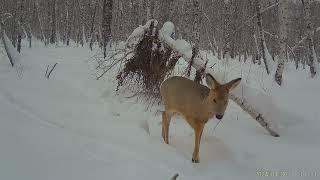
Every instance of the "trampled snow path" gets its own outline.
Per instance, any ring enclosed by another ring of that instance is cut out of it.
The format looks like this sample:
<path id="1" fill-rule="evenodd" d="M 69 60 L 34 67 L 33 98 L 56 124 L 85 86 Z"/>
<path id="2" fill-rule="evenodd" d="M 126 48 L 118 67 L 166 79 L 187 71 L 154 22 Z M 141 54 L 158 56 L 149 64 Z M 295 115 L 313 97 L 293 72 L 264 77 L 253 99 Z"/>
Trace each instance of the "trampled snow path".
<path id="1" fill-rule="evenodd" d="M 22 62 L 27 65 L 22 77 L 18 77 L 16 71 L 10 68 L 9 62 L 4 55 L 0 55 L 0 179 L 113 179 L 170 179 L 175 173 L 179 173 L 178 179 L 259 179 L 256 173 L 257 168 L 276 171 L 288 171 L 288 176 L 280 179 L 300 179 L 298 172 L 302 169 L 306 172 L 320 172 L 319 165 L 319 159 L 320 145 L 313 141 L 303 144 L 287 137 L 277 139 L 270 136 L 248 115 L 244 113 L 234 103 L 230 102 L 227 112 L 222 122 L 214 133 L 213 131 L 216 121 L 211 119 L 204 132 L 200 153 L 200 164 L 191 164 L 191 157 L 193 146 L 193 132 L 185 122 L 178 117 L 174 117 L 170 131 L 170 145 L 163 144 L 161 137 L 161 115 L 155 112 L 163 107 L 154 107 L 149 111 L 145 111 L 145 106 L 133 100 L 117 96 L 114 91 L 115 87 L 112 76 L 98 82 L 93 78 L 94 71 L 90 70 L 88 61 L 93 54 L 86 48 L 44 48 L 40 47 L 30 50 L 24 50 Z M 49 80 L 44 77 L 46 66 L 59 62 Z M 147 121 L 150 134 L 141 126 Z M 316 179 L 319 177 L 309 177 L 306 179 Z"/>

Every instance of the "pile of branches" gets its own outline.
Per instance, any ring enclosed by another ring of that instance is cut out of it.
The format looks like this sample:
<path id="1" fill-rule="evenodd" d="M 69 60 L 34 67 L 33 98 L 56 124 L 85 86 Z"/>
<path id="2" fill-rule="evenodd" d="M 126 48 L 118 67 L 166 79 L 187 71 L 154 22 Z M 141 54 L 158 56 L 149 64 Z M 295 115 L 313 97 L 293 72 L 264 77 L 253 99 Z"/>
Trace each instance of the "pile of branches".
<path id="1" fill-rule="evenodd" d="M 136 88 L 136 94 L 142 95 L 150 100 L 154 100 L 159 99 L 160 95 L 160 87 L 161 83 L 165 78 L 171 74 L 180 56 L 176 55 L 172 49 L 161 42 L 159 38 L 159 30 L 155 21 L 152 21 L 147 31 L 145 31 L 142 39 L 135 45 L 134 49 L 134 53 L 132 57 L 128 58 L 125 62 L 124 68 L 118 73 L 117 78 L 118 83 L 117 90 L 122 87 L 122 88 L 126 88 L 133 85 L 133 83 Z"/>
<path id="2" fill-rule="evenodd" d="M 160 102 L 160 86 L 164 79 L 172 74 L 176 64 L 180 57 L 182 57 L 178 51 L 170 46 L 160 37 L 159 32 L 168 34 L 170 36 L 171 31 L 165 28 L 161 29 L 158 28 L 158 24 L 156 20 L 151 20 L 145 24 L 147 25 L 137 27 L 127 40 L 124 47 L 111 53 L 109 57 L 105 59 L 97 58 L 98 66 L 95 68 L 103 72 L 96 78 L 99 79 L 105 75 L 105 73 L 112 69 L 115 65 L 120 64 L 120 68 L 116 76 L 117 84 L 117 91 L 121 90 L 129 91 L 133 93 L 132 97 L 136 97 L 143 98 L 150 103 Z M 192 50 L 192 56 L 188 66 L 184 74 L 189 77 L 193 61 L 200 51 L 195 46 Z M 204 71 L 197 71 L 196 74 L 195 81 L 200 82 Z M 135 37 L 139 37 L 138 41 L 134 41 L 133 45 L 129 44 Z"/>

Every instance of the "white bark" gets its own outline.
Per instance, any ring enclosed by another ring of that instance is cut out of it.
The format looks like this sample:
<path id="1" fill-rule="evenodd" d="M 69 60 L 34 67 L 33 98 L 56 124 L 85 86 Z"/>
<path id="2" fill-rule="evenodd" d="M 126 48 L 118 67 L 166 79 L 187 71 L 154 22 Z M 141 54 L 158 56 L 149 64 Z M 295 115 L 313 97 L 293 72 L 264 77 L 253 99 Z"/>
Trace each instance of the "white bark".
<path id="1" fill-rule="evenodd" d="M 260 57 L 262 57 L 264 62 L 267 73 L 270 74 L 270 63 L 268 58 L 267 60 L 266 51 L 267 47 L 266 47 L 263 28 L 262 23 L 261 7 L 260 0 L 255 0 L 256 10 L 257 17 L 258 35 L 258 44 L 259 49 L 258 52 L 260 53 Z"/>
<path id="2" fill-rule="evenodd" d="M 16 60 L 14 58 L 14 48 L 11 43 L 5 32 L 6 31 L 2 28 L 3 26 L 2 22 L 0 25 L 1 38 L 5 48 L 5 50 L 7 54 L 9 60 L 12 67 L 15 65 Z"/>
<path id="3" fill-rule="evenodd" d="M 302 2 L 304 6 L 305 15 L 307 34 L 307 50 L 310 67 L 310 68 L 311 77 L 314 77 L 318 72 L 317 73 L 318 67 L 318 62 L 314 46 L 313 33 L 313 24 L 311 21 L 311 15 L 310 4 L 315 1 L 313 0 L 302 0 Z"/>
<path id="4" fill-rule="evenodd" d="M 253 61 L 255 64 L 257 59 L 259 66 L 261 63 L 261 57 L 259 51 L 259 46 L 257 38 L 255 34 L 253 34 L 254 39 L 256 47 L 256 48 L 258 59 L 255 57 L 254 56 Z"/>
<path id="5" fill-rule="evenodd" d="M 274 78 L 275 76 L 275 80 L 280 86 L 282 83 L 282 76 L 285 64 L 287 57 L 287 35 L 288 15 L 288 0 L 280 0 L 279 5 L 279 17 L 280 29 L 279 38 L 280 52 L 279 56 L 277 69 Z"/>

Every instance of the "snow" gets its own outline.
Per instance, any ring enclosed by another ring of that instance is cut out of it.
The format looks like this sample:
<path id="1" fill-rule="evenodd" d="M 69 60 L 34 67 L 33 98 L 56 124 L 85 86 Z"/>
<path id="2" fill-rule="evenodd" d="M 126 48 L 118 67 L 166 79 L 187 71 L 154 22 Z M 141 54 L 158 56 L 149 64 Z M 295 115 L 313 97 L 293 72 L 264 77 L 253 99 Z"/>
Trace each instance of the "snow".
<path id="1" fill-rule="evenodd" d="M 175 49 L 179 52 L 185 56 L 185 58 L 191 59 L 192 55 L 192 48 L 191 44 L 186 41 L 183 39 L 179 39 L 175 41 L 175 47 L 176 47 Z"/>
<path id="2" fill-rule="evenodd" d="M 175 27 L 173 23 L 169 21 L 168 21 L 164 23 L 162 28 L 160 30 L 161 33 L 170 37 L 175 33 Z"/>
<path id="3" fill-rule="evenodd" d="M 157 26 L 158 22 L 157 20 L 151 19 L 150 20 L 149 19 L 145 25 L 138 25 L 140 26 L 136 28 L 130 35 L 127 39 L 127 40 L 125 44 L 130 47 L 131 45 L 137 43 L 135 42 L 139 42 L 141 38 L 142 38 L 144 34 L 149 28 L 152 22 L 154 23 L 154 26 Z"/>
<path id="4" fill-rule="evenodd" d="M 268 177 L 268 179 L 304 179 L 299 172 L 309 173 L 308 179 L 318 179 L 320 175 L 319 162 L 320 142 L 319 138 L 320 114 L 318 110 L 320 86 L 319 79 L 310 79 L 308 70 L 295 70 L 292 64 L 284 74 L 284 85 L 280 88 L 273 83 L 271 76 L 266 75 L 264 67 L 253 64 L 248 59 L 245 64 L 232 59 L 226 64 L 209 55 L 209 67 L 215 62 L 214 71 L 225 71 L 226 77 L 239 76 L 258 91 L 242 93 L 253 98 L 261 98 L 257 92 L 262 92 L 270 97 L 268 107 L 263 107 L 272 116 L 281 117 L 277 122 L 281 137 L 275 138 L 266 133 L 260 125 L 230 100 L 225 116 L 219 126 L 213 131 L 218 120 L 210 120 L 205 128 L 200 149 L 200 164 L 191 163 L 194 139 L 192 130 L 187 123 L 178 116 L 173 117 L 170 132 L 170 145 L 163 143 L 161 135 L 161 115 L 162 105 L 154 106 L 146 112 L 146 104 L 115 93 L 115 74 L 106 75 L 104 79 L 96 81 L 92 59 L 97 50 L 92 52 L 82 47 L 44 47 L 39 43 L 34 43 L 34 49 L 23 48 L 21 57 L 28 67 L 19 78 L 15 70 L 11 68 L 5 54 L 0 54 L 0 170 L 0 179 L 58 179 L 62 180 L 113 179 L 170 179 L 174 174 L 179 173 L 178 179 L 240 179 L 253 180 L 263 178 L 257 176 L 257 170 L 277 172 L 283 171 L 289 174 L 285 177 Z M 47 64 L 59 63 L 48 79 L 44 76 Z M 180 61 L 180 68 L 188 64 Z M 185 42 L 177 47 L 187 47 Z M 313 177 L 311 173 L 318 173 Z"/>

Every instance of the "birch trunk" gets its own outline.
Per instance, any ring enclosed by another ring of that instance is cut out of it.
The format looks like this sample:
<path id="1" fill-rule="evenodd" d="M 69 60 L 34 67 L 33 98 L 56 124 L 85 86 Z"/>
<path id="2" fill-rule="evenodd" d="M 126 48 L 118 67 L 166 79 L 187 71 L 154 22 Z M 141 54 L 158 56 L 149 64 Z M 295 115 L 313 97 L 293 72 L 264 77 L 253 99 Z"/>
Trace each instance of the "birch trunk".
<path id="1" fill-rule="evenodd" d="M 306 38 L 307 44 L 307 54 L 309 61 L 310 71 L 312 79 L 317 73 L 317 70 L 318 62 L 315 50 L 313 36 L 313 28 L 314 30 L 313 24 L 311 21 L 311 15 L 310 4 L 315 1 L 313 0 L 302 0 L 302 3 L 304 8 L 306 25 L 307 35 L 307 40 Z"/>
<path id="2" fill-rule="evenodd" d="M 9 60 L 12 67 L 14 66 L 14 61 L 11 53 L 9 47 L 9 43 L 11 43 L 7 41 L 8 39 L 4 29 L 4 25 L 1 21 L 0 24 L 0 28 L 1 38 L 5 48 L 5 50 L 7 54 Z"/>
<path id="3" fill-rule="evenodd" d="M 269 64 L 267 59 L 265 49 L 266 49 L 265 45 L 265 41 L 263 28 L 262 24 L 261 7 L 260 0 L 255 0 L 256 10 L 257 17 L 258 35 L 258 45 L 259 49 L 260 57 L 262 57 L 264 62 L 267 73 L 270 74 L 270 71 L 268 65 Z"/>
<path id="4" fill-rule="evenodd" d="M 263 100 L 270 98 L 271 97 L 264 96 L 260 101 L 254 100 L 248 100 L 242 96 L 241 89 L 237 88 L 230 94 L 230 98 L 236 103 L 246 112 L 253 118 L 273 136 L 275 137 L 279 137 L 278 133 L 272 129 L 272 125 L 270 121 L 270 120 L 265 119 L 264 115 L 265 113 L 257 111 L 255 107 L 255 106 L 259 105 L 259 102 L 263 105 L 262 99 Z M 176 45 L 176 41 L 170 37 L 162 34 L 159 34 L 160 40 L 164 42 L 175 51 L 179 53 L 186 62 L 190 64 L 190 62 L 192 59 L 192 53 L 190 53 L 185 49 L 187 48 L 191 50 L 191 46 L 189 47 L 184 47 L 182 51 L 180 48 L 182 47 L 177 47 Z M 207 67 L 206 68 L 206 63 L 204 62 L 199 58 L 195 58 L 193 61 L 192 66 L 198 71 L 202 71 L 205 73 L 209 73 L 213 75 L 216 79 L 222 82 L 223 78 L 222 79 L 223 75 L 218 73 Z M 262 97 L 264 93 L 256 92 L 255 91 L 255 89 L 247 85 L 246 83 L 242 82 L 241 84 L 242 88 L 248 91 L 253 94 L 255 94 L 254 93 Z M 261 111 L 261 106 L 260 109 Z"/>
<path id="5" fill-rule="evenodd" d="M 279 5 L 279 21 L 280 25 L 279 40 L 280 50 L 277 68 L 276 72 L 274 77 L 277 84 L 280 85 L 282 84 L 282 76 L 285 64 L 287 57 L 287 43 L 286 45 L 287 39 L 287 35 L 288 15 L 288 0 L 280 0 Z"/>

